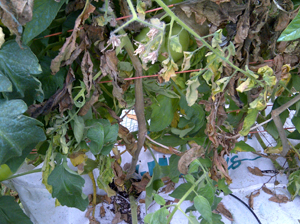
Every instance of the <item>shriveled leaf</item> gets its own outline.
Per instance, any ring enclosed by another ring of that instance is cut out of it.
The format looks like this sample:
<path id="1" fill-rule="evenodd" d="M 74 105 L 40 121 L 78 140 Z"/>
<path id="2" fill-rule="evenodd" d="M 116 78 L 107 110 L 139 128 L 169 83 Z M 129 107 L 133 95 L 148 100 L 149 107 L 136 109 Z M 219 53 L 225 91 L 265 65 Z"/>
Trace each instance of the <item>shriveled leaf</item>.
<path id="1" fill-rule="evenodd" d="M 251 168 L 252 167 L 247 167 L 248 171 L 254 175 L 259 176 L 264 176 L 261 170 L 257 167 Z"/>
<path id="2" fill-rule="evenodd" d="M 0 165 L 6 163 L 10 167 L 13 172 L 15 172 L 19 166 L 39 142 L 46 139 L 43 129 L 41 128 L 42 124 L 38 120 L 22 115 L 27 109 L 26 104 L 21 100 L 14 100 L 8 101 L 4 100 L 0 100 L 0 161 Z"/>
<path id="3" fill-rule="evenodd" d="M 93 85 L 93 63 L 91 59 L 90 54 L 86 49 L 85 52 L 81 62 L 81 68 L 83 76 L 83 79 L 86 89 L 87 92 L 86 97 L 88 97 L 90 96 L 90 92 Z"/>
<path id="4" fill-rule="evenodd" d="M 281 34 L 277 41 L 291 41 L 300 38 L 300 10 L 297 15 L 286 28 Z"/>
<path id="5" fill-rule="evenodd" d="M 33 13 L 32 20 L 26 24 L 26 25 L 22 40 L 24 44 L 26 44 L 35 37 L 44 31 L 52 22 L 53 21 L 62 5 L 67 1 L 65 0 L 56 1 L 52 0 L 38 0 L 40 1 L 35 1 L 33 8 Z"/>
<path id="6" fill-rule="evenodd" d="M 231 153 L 244 152 L 256 152 L 256 150 L 254 148 L 243 141 L 240 141 L 236 143 L 234 148 L 232 148 L 234 149 L 230 151 Z"/>
<path id="7" fill-rule="evenodd" d="M 192 106 L 196 101 L 198 98 L 198 91 L 197 89 L 200 85 L 198 78 L 198 77 L 190 79 L 186 83 L 187 87 L 186 98 L 188 105 L 188 106 Z"/>
<path id="8" fill-rule="evenodd" d="M 231 213 L 225 206 L 221 201 L 218 205 L 216 210 L 227 218 L 228 220 L 233 221 L 233 217 Z"/>
<path id="9" fill-rule="evenodd" d="M 181 67 L 182 67 L 182 71 L 188 70 L 191 66 L 191 60 L 194 54 L 192 53 L 194 52 L 190 52 L 184 51 L 183 54 L 184 52 L 184 57 Z"/>
<path id="10" fill-rule="evenodd" d="M 194 205 L 197 210 L 205 220 L 212 224 L 212 214 L 211 207 L 207 199 L 200 195 L 199 195 L 194 198 Z"/>
<path id="11" fill-rule="evenodd" d="M 150 107 L 152 107 L 152 111 L 150 123 L 150 130 L 153 131 L 160 131 L 164 129 L 171 124 L 172 121 L 176 110 L 178 105 L 178 100 L 176 99 L 170 99 L 170 98 L 163 95 L 159 95 L 156 102 Z"/>
<path id="12" fill-rule="evenodd" d="M 286 203 L 290 201 L 288 197 L 287 196 L 282 194 L 277 194 L 279 195 L 275 195 L 270 198 L 269 197 L 269 201 L 272 201 L 278 203 Z"/>
<path id="13" fill-rule="evenodd" d="M 69 207 L 74 207 L 79 209 L 83 211 L 87 208 L 88 204 L 88 200 L 87 196 L 82 193 L 82 189 L 84 185 L 85 181 L 80 175 L 73 171 L 67 166 L 67 162 L 66 161 L 61 164 L 56 166 L 55 168 L 51 173 L 48 178 L 48 184 L 52 186 L 53 191 L 51 196 L 57 198 L 61 205 L 65 205 Z"/>
<path id="14" fill-rule="evenodd" d="M 1 0 L 0 5 L 0 9 L 1 21 L 5 26 L 9 28 L 10 31 L 16 35 L 16 40 L 20 45 L 20 35 L 22 34 L 23 30 L 23 26 L 32 19 L 32 16 L 33 0 L 19 1 L 21 0 L 13 0 L 7 1 Z"/>
<path id="15" fill-rule="evenodd" d="M 268 194 L 273 195 L 274 195 L 274 192 L 268 188 L 264 185 L 262 188 L 263 191 Z"/>
<path id="16" fill-rule="evenodd" d="M 178 163 L 178 170 L 183 174 L 187 174 L 188 172 L 188 168 L 191 162 L 196 159 L 203 155 L 205 151 L 204 150 L 201 146 L 197 145 L 195 145 L 190 149 L 186 151 L 180 159 Z"/>
<path id="17" fill-rule="evenodd" d="M 176 73 L 174 72 L 178 71 L 178 66 L 174 61 L 173 59 L 168 58 L 162 62 L 163 68 L 159 73 L 162 78 L 167 82 L 171 79 L 169 78 L 176 77 Z"/>
<path id="18" fill-rule="evenodd" d="M 10 196 L 1 196 L 0 199 L 0 223 L 3 224 L 12 224 L 10 223 L 19 224 L 32 224 L 31 220 L 25 214 L 17 202 L 16 202 L 14 197 Z"/>
<path id="19" fill-rule="evenodd" d="M 116 192 L 110 188 L 108 184 L 112 182 L 114 175 L 115 177 L 112 167 L 113 162 L 114 164 L 114 159 L 109 157 L 110 156 L 102 156 L 100 157 L 99 166 L 99 175 L 97 179 L 97 183 L 99 188 L 104 190 L 107 194 L 109 197 L 117 195 L 116 194 Z"/>
<path id="20" fill-rule="evenodd" d="M 7 41 L 2 47 L 0 51 L 0 69 L 3 75 L 4 75 L 9 79 L 13 86 L 13 91 L 5 93 L 3 94 L 9 99 L 18 99 L 22 98 L 28 104 L 32 104 L 36 100 L 42 102 L 44 98 L 43 92 L 41 88 L 41 82 L 32 75 L 37 75 L 42 72 L 41 68 L 36 57 L 32 52 L 29 47 L 25 46 L 24 45 L 22 50 L 19 45 L 14 41 Z"/>
<path id="21" fill-rule="evenodd" d="M 253 210 L 254 202 L 254 197 L 256 197 L 260 195 L 260 191 L 257 191 L 257 192 L 253 194 L 253 192 L 249 195 L 251 196 L 247 196 L 249 200 L 248 199 L 248 203 L 251 209 L 252 208 Z"/>

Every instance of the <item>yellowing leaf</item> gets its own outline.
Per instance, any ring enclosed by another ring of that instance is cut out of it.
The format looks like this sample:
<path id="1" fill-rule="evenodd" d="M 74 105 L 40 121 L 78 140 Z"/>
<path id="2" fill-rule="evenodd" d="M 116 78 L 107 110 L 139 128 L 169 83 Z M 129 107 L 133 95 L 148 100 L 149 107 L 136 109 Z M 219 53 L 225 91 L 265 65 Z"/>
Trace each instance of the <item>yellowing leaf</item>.
<path id="1" fill-rule="evenodd" d="M 169 43 L 172 50 L 176 52 L 181 53 L 182 51 L 182 47 L 179 41 L 179 35 L 174 35 L 176 36 L 171 36 L 170 40 L 169 38 Z"/>
<path id="2" fill-rule="evenodd" d="M 174 60 L 169 58 L 167 59 L 162 62 L 163 68 L 160 72 L 159 71 L 161 77 L 167 82 L 169 81 L 171 77 L 176 77 L 176 73 L 174 72 L 178 71 L 178 67 L 176 63 L 173 61 Z"/>
<path id="3" fill-rule="evenodd" d="M 192 57 L 193 57 L 193 52 L 189 52 L 185 51 L 182 53 L 184 53 L 184 57 L 183 62 L 181 66 L 182 67 L 182 71 L 188 70 L 191 66 L 190 62 Z"/>
<path id="4" fill-rule="evenodd" d="M 82 153 L 80 152 L 78 153 L 74 153 L 70 155 L 70 158 L 71 162 L 75 167 L 85 162 L 87 158 L 86 154 L 82 152 Z"/>
<path id="5" fill-rule="evenodd" d="M 249 78 L 244 82 L 242 83 L 235 89 L 239 92 L 243 92 L 248 91 L 255 87 L 255 81 Z"/>

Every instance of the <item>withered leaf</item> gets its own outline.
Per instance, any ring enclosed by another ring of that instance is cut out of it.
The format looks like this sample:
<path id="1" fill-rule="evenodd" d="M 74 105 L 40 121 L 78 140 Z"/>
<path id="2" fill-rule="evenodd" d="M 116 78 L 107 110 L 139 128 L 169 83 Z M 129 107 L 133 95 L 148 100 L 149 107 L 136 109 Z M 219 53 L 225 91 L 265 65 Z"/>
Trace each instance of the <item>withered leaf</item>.
<path id="1" fill-rule="evenodd" d="M 225 216 L 228 220 L 233 221 L 233 217 L 229 210 L 225 208 L 224 204 L 221 202 L 217 205 L 217 210 L 216 208 L 217 212 L 218 212 Z"/>
<path id="2" fill-rule="evenodd" d="M 151 178 L 148 172 L 146 172 L 143 176 L 141 180 L 142 181 L 132 183 L 132 184 L 137 191 L 139 193 L 143 191 L 145 191 L 146 187 L 149 182 Z"/>
<path id="3" fill-rule="evenodd" d="M 95 9 L 94 5 L 88 4 L 84 9 L 80 15 L 78 17 L 75 22 L 75 25 L 72 33 L 71 36 L 66 39 L 66 41 L 60 50 L 60 53 L 52 60 L 50 68 L 51 68 L 52 74 L 56 74 L 61 66 L 63 62 L 69 60 L 73 52 L 78 48 L 78 44 L 76 43 L 76 39 L 78 36 L 80 29 L 80 27 L 89 16 Z M 79 55 L 81 52 L 83 47 L 79 47 L 79 52 L 76 52 L 76 55 Z M 65 65 L 72 63 L 74 61 L 68 61 Z M 76 59 L 77 58 L 73 56 L 72 60 Z"/>
<path id="4" fill-rule="evenodd" d="M 91 60 L 90 54 L 86 49 L 81 63 L 81 68 L 83 76 L 83 80 L 85 84 L 87 92 L 86 97 L 89 97 L 90 95 L 90 91 L 92 87 L 93 83 L 93 62 Z"/>
<path id="5" fill-rule="evenodd" d="M 187 174 L 188 172 L 188 168 L 191 162 L 200 157 L 204 154 L 204 150 L 201 146 L 197 145 L 194 145 L 191 149 L 187 150 L 181 157 L 178 162 L 178 170 L 183 174 Z"/>
<path id="6" fill-rule="evenodd" d="M 126 116 L 130 119 L 136 120 L 137 122 L 137 116 L 132 114 L 127 114 Z"/>
<path id="7" fill-rule="evenodd" d="M 225 177 L 227 183 L 230 184 L 232 181 L 228 173 L 228 165 L 224 158 L 224 156 L 225 150 L 221 152 L 221 155 L 218 154 L 217 150 L 215 150 L 213 160 L 212 176 L 212 180 L 213 179 L 217 181 L 222 178 Z"/>
<path id="8" fill-rule="evenodd" d="M 121 213 L 120 212 L 116 212 L 115 215 L 115 216 L 112 221 L 112 224 L 116 224 L 122 221 L 121 217 Z"/>
<path id="9" fill-rule="evenodd" d="M 272 195 L 274 195 L 274 192 L 266 187 L 267 186 L 263 186 L 262 189 L 265 193 Z"/>
<path id="10" fill-rule="evenodd" d="M 100 207 L 100 217 L 103 218 L 104 217 L 106 213 L 103 205 Z"/>
<path id="11" fill-rule="evenodd" d="M 119 123 L 119 127 L 118 136 L 123 139 L 124 143 L 125 143 L 126 149 L 133 157 L 135 152 L 136 151 L 137 147 L 136 139 L 134 137 L 129 131 L 128 129 L 120 124 Z"/>
<path id="12" fill-rule="evenodd" d="M 251 174 L 252 173 L 253 175 L 260 176 L 264 176 L 261 170 L 257 167 L 251 168 L 252 167 L 247 167 L 247 168 Z"/>
<path id="13" fill-rule="evenodd" d="M 10 31 L 16 35 L 16 40 L 21 47 L 20 38 L 21 40 L 21 35 L 23 31 L 23 27 L 27 22 L 31 21 L 32 17 L 33 3 L 35 2 L 32 0 L 12 0 L 8 1 L 4 0 L 0 0 L 1 5 L 0 6 L 0 18 L 2 23 L 7 27 L 8 27 Z"/>
<path id="14" fill-rule="evenodd" d="M 98 101 L 99 97 L 99 93 L 97 89 L 94 90 L 96 91 L 94 91 L 92 96 L 89 101 L 88 100 L 85 104 L 80 110 L 78 114 L 80 116 L 84 116 L 97 101 Z"/>
<path id="15" fill-rule="evenodd" d="M 270 198 L 269 197 L 269 201 L 272 201 L 278 203 L 287 203 L 289 201 L 288 197 L 282 194 L 277 194 L 279 195 L 275 195 Z"/>
<path id="16" fill-rule="evenodd" d="M 165 187 L 164 189 L 163 187 L 163 191 L 166 193 L 168 193 L 174 190 L 175 188 L 175 183 L 171 181 L 167 183 Z"/>
<path id="17" fill-rule="evenodd" d="M 260 191 L 257 191 L 254 195 L 253 192 L 249 195 L 251 196 L 247 196 L 249 200 L 248 199 L 248 203 L 251 209 L 252 208 L 253 210 L 254 198 L 255 197 L 256 197 L 260 195 Z"/>

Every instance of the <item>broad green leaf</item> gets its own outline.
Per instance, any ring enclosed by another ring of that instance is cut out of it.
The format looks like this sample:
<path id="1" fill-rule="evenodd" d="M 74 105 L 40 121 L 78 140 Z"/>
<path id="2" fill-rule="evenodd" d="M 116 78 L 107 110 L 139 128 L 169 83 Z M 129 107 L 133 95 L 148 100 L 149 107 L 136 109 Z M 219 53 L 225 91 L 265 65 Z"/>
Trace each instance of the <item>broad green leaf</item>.
<path id="1" fill-rule="evenodd" d="M 178 105 L 178 100 L 176 99 L 170 99 L 170 98 L 163 95 L 159 95 L 157 98 L 157 102 L 153 103 L 151 107 L 152 107 L 152 111 L 150 125 L 150 130 L 154 132 L 160 131 L 164 129 L 171 124 L 172 121 L 176 110 Z"/>
<path id="2" fill-rule="evenodd" d="M 182 139 L 175 135 L 171 135 L 173 134 L 169 135 L 166 135 L 160 138 L 155 139 L 156 142 L 157 140 L 157 142 L 162 144 L 165 145 L 169 146 L 174 147 L 188 143 L 187 142 L 187 141 Z"/>
<path id="3" fill-rule="evenodd" d="M 199 222 L 195 216 L 194 216 L 192 212 L 189 212 L 189 223 L 187 224 L 199 224 Z"/>
<path id="4" fill-rule="evenodd" d="M 154 213 L 149 213 L 144 217 L 144 221 L 146 224 L 150 224 L 152 217 Z"/>
<path id="5" fill-rule="evenodd" d="M 1 74 L 0 75 L 0 92 L 12 92 L 12 84 L 9 79 L 5 76 Z"/>
<path id="6" fill-rule="evenodd" d="M 206 185 L 197 190 L 197 192 L 198 194 L 206 198 L 210 205 L 210 207 L 213 203 L 215 194 L 215 189 L 212 184 L 213 183 L 208 184 L 208 182 Z"/>
<path id="7" fill-rule="evenodd" d="M 38 126 L 42 126 L 42 123 L 35 119 L 22 115 L 27 109 L 27 105 L 21 100 L 14 100 L 8 101 L 4 100 L 0 100 L 0 165 L 5 163 L 9 166 L 13 173 L 15 172 L 29 154 L 32 149 L 40 142 L 46 139 L 43 129 Z"/>
<path id="8" fill-rule="evenodd" d="M 184 183 L 180 185 L 176 188 L 175 189 L 169 196 L 170 196 L 177 199 L 181 199 L 186 193 L 193 185 L 190 183 Z M 196 196 L 194 192 L 191 192 L 186 198 L 186 200 L 188 200 L 192 201 L 195 196 Z"/>
<path id="9" fill-rule="evenodd" d="M 91 141 L 89 147 L 90 145 L 90 149 L 93 154 L 96 155 L 100 153 L 103 147 L 104 141 L 104 129 L 102 124 L 98 122 L 96 122 L 91 125 L 93 126 L 88 127 L 88 129 L 87 136 Z M 86 125 L 88 126 L 88 124 Z"/>
<path id="10" fill-rule="evenodd" d="M 227 195 L 233 192 L 228 188 L 228 186 L 225 181 L 225 178 L 222 178 L 222 179 L 218 181 L 217 186 L 217 188 L 223 192 L 225 194 L 223 195 Z"/>
<path id="11" fill-rule="evenodd" d="M 298 195 L 300 194 L 300 172 L 299 170 L 294 172 L 289 176 L 289 181 L 287 187 L 287 188 L 291 195 L 292 196 L 292 200 Z"/>
<path id="12" fill-rule="evenodd" d="M 32 52 L 29 47 L 23 45 L 21 49 L 17 42 L 13 41 L 7 41 L 2 47 L 0 51 L 0 68 L 1 74 L 5 76 L 9 79 L 13 86 L 13 92 L 8 93 L 4 93 L 4 96 L 10 99 L 22 98 L 26 103 L 30 105 L 36 100 L 42 102 L 44 98 L 43 92 L 41 88 L 41 82 L 32 75 L 37 75 L 42 72 L 41 68 L 36 57 Z"/>
<path id="13" fill-rule="evenodd" d="M 89 202 L 87 196 L 82 193 L 82 189 L 84 185 L 85 181 L 79 174 L 73 171 L 67 166 L 67 162 L 65 161 L 61 164 L 56 166 L 49 176 L 48 179 L 48 184 L 52 186 L 52 197 L 57 198 L 61 205 L 65 205 L 69 207 L 74 207 L 79 209 L 83 212 L 87 207 Z"/>
<path id="14" fill-rule="evenodd" d="M 169 214 L 169 212 L 166 207 L 164 207 L 160 209 L 153 213 L 153 214 L 151 218 L 150 224 L 167 224 L 167 217 Z"/>
<path id="15" fill-rule="evenodd" d="M 298 14 L 296 16 L 290 23 L 286 28 L 281 34 L 277 41 L 290 41 L 295 40 L 299 38 L 300 38 L 300 11 L 298 11 Z"/>
<path id="16" fill-rule="evenodd" d="M 107 120 L 103 119 L 99 119 L 99 122 L 103 125 L 104 131 L 104 144 L 109 145 L 115 141 L 116 141 L 118 134 L 119 127 L 118 124 L 115 124 L 111 125 L 111 123 Z"/>
<path id="17" fill-rule="evenodd" d="M 295 117 L 292 118 L 292 122 L 295 126 L 298 132 L 300 132 L 300 117 L 293 116 Z"/>
<path id="18" fill-rule="evenodd" d="M 33 13 L 32 20 L 26 24 L 25 31 L 24 30 L 22 41 L 26 44 L 35 37 L 44 31 L 52 22 L 53 21 L 62 5 L 67 1 L 65 0 L 60 0 L 59 2 L 52 0 L 39 0 L 34 2 Z"/>
<path id="19" fill-rule="evenodd" d="M 157 194 L 154 194 L 154 199 L 157 204 L 161 205 L 165 205 L 166 203 L 165 199 L 161 196 Z"/>
<path id="20" fill-rule="evenodd" d="M 255 122 L 259 111 L 256 109 L 249 109 L 246 117 L 245 118 L 242 130 L 238 133 L 240 133 L 240 135 L 245 136 L 249 133 L 250 129 Z"/>
<path id="21" fill-rule="evenodd" d="M 212 213 L 212 222 L 214 224 L 224 224 L 221 219 L 222 219 L 222 216 L 218 214 L 214 213 Z M 204 219 L 202 219 L 200 223 L 201 224 L 210 224 L 211 222 L 208 221 Z"/>
<path id="22" fill-rule="evenodd" d="M 178 179 L 180 175 L 180 173 L 178 169 L 178 162 L 180 158 L 181 157 L 174 154 L 169 158 L 170 175 L 169 176 L 172 181 L 176 183 L 178 182 Z"/>
<path id="23" fill-rule="evenodd" d="M 207 199 L 200 195 L 199 195 L 194 198 L 194 205 L 195 207 L 201 215 L 208 223 L 212 224 L 212 214 L 211 207 Z"/>
<path id="24" fill-rule="evenodd" d="M 183 130 L 175 128 L 171 128 L 171 132 L 174 134 L 179 135 L 180 138 L 182 138 L 187 135 L 190 131 L 194 129 L 195 125 L 192 126 L 192 127 L 184 129 Z"/>
<path id="25" fill-rule="evenodd" d="M 169 38 L 169 43 L 172 50 L 176 52 L 181 53 L 182 51 L 182 47 L 179 40 L 179 35 L 174 35 L 176 36 L 171 36 L 170 40 Z"/>
<path id="26" fill-rule="evenodd" d="M 231 153 L 244 152 L 256 152 L 256 150 L 252 147 L 243 141 L 240 141 L 236 143 L 234 148 L 231 152 Z"/>
<path id="27" fill-rule="evenodd" d="M 44 93 L 44 97 L 45 99 L 49 99 L 53 94 L 55 94 L 57 90 L 62 88 L 64 83 L 66 74 L 67 74 L 67 70 L 66 68 L 62 68 L 54 75 L 52 75 L 50 67 L 52 59 L 49 57 L 43 57 L 40 61 L 41 66 L 42 70 L 42 73 L 36 77 L 40 80 L 42 84 L 42 88 Z"/>
<path id="28" fill-rule="evenodd" d="M 159 86 L 159 85 L 156 80 L 152 79 L 144 80 L 143 81 L 143 86 L 146 92 L 148 91 L 152 92 L 156 94 L 165 95 L 166 97 L 173 98 L 180 98 L 178 94 L 177 94 L 173 91 L 169 89 L 164 87 L 165 86 Z"/>
<path id="29" fill-rule="evenodd" d="M 24 214 L 23 210 L 22 210 L 17 202 L 15 202 L 15 198 L 11 196 L 0 196 L 0 223 L 3 224 L 32 224 L 31 220 Z"/>
<path id="30" fill-rule="evenodd" d="M 195 177 L 194 179 L 193 175 L 189 174 L 185 174 L 187 175 L 184 175 L 184 177 L 186 180 L 188 182 L 192 184 L 195 182 Z"/>
<path id="31" fill-rule="evenodd" d="M 198 98 L 198 91 L 197 89 L 200 85 L 198 78 L 198 77 L 190 79 L 186 83 L 187 87 L 186 98 L 188 105 L 188 106 L 192 106 L 196 101 Z"/>

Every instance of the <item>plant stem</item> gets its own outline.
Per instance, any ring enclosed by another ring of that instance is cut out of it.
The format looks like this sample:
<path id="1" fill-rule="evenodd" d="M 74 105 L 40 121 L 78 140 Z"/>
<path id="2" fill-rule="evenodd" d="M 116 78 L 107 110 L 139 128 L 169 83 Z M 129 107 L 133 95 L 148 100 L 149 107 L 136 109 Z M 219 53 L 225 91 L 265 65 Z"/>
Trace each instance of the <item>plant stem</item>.
<path id="1" fill-rule="evenodd" d="M 138 224 L 137 215 L 137 205 L 135 200 L 133 196 L 131 196 L 133 195 L 129 196 L 130 201 L 131 213 L 132 220 L 132 224 Z"/>
<path id="2" fill-rule="evenodd" d="M 173 219 L 172 218 L 176 212 L 178 209 L 179 211 L 180 206 L 182 203 L 194 189 L 199 183 L 205 179 L 206 175 L 206 173 L 204 173 L 192 186 L 183 196 L 179 201 L 174 207 L 175 207 L 172 211 L 169 217 L 168 218 L 167 223 L 171 223 L 169 222 Z"/>
<path id="3" fill-rule="evenodd" d="M 30 171 L 18 174 L 7 178 L 6 180 L 8 180 L 18 177 L 34 173 L 41 172 L 42 170 L 42 168 L 38 168 L 40 169 L 35 169 Z"/>

